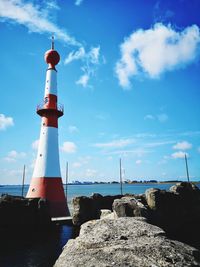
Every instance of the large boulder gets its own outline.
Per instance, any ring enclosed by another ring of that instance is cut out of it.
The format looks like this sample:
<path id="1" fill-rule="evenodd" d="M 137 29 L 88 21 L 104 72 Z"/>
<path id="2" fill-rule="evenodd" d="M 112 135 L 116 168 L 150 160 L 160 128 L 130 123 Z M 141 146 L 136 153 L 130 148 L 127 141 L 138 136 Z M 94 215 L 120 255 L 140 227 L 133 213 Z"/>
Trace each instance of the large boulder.
<path id="1" fill-rule="evenodd" d="M 101 210 L 103 209 L 107 209 L 112 210 L 112 205 L 114 200 L 122 197 L 122 195 L 109 196 L 103 196 L 100 194 L 95 193 L 90 197 L 82 196 L 73 198 L 73 208 L 72 221 L 74 225 L 79 226 L 84 223 L 90 220 L 97 219 L 99 219 L 101 214 Z"/>
<path id="2" fill-rule="evenodd" d="M 6 194 L 0 198 L 0 227 L 36 227 L 46 226 L 51 224 L 51 218 L 49 212 L 49 204 L 47 200 L 45 199 L 39 198 L 35 198 L 31 199 L 18 196 L 14 196 Z"/>
<path id="3" fill-rule="evenodd" d="M 127 197 L 123 197 L 120 199 L 115 199 L 113 203 L 113 211 L 116 213 L 117 217 L 146 217 L 147 219 L 148 215 L 148 210 L 146 206 L 139 200 L 135 198 L 130 196 L 125 196 Z"/>
<path id="4" fill-rule="evenodd" d="M 88 197 L 82 196 L 78 197 L 73 198 L 73 212 L 72 221 L 74 225 L 79 226 L 83 223 L 90 220 L 94 219 L 98 217 L 97 209 L 94 207 L 92 199 Z"/>
<path id="5" fill-rule="evenodd" d="M 115 220 L 101 219 L 103 220 L 91 221 L 82 225 L 79 237 L 73 240 L 69 240 L 55 264 L 54 267 L 76 267 L 80 266 L 85 267 L 107 267 L 112 266 L 119 267 L 123 267 L 127 266 L 131 267 L 169 267 L 174 266 L 179 267 L 200 266 L 200 253 L 198 250 L 177 241 L 167 239 L 164 231 L 160 228 L 149 224 L 142 218 L 133 218 L 128 217 L 124 218 L 119 218 Z"/>
<path id="6" fill-rule="evenodd" d="M 159 226 L 166 230 L 171 235 L 186 242 L 195 242 L 195 239 L 198 239 L 200 235 L 199 229 L 200 219 L 200 192 L 199 188 L 192 184 L 187 182 L 183 182 L 175 185 L 171 187 L 169 191 L 162 190 L 155 188 L 148 189 L 145 193 L 148 206 L 150 210 L 149 217 L 149 221 L 154 224 Z"/>
<path id="7" fill-rule="evenodd" d="M 149 188 L 151 189 L 146 190 L 145 194 L 148 207 L 153 210 L 158 210 L 162 209 L 165 212 L 167 212 L 178 203 L 178 198 L 174 193 L 163 190 L 161 190 L 157 188 Z"/>
<path id="8" fill-rule="evenodd" d="M 179 196 L 179 198 L 184 206 L 185 206 L 185 208 L 191 211 L 191 209 L 195 210 L 195 214 L 196 212 L 200 212 L 200 189 L 195 185 L 191 183 L 185 182 L 180 182 L 182 183 L 178 183 L 170 188 L 169 191 Z"/>

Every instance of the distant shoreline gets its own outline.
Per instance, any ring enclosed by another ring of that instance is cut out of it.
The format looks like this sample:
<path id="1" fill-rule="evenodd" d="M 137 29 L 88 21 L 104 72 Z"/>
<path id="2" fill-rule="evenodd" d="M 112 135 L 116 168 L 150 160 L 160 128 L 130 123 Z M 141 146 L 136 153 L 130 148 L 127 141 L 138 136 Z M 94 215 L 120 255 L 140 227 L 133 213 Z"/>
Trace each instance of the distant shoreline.
<path id="1" fill-rule="evenodd" d="M 153 182 L 148 181 L 144 182 L 123 182 L 123 185 L 135 185 L 139 184 L 140 185 L 145 184 L 143 185 L 152 184 L 168 184 L 184 182 L 185 181 L 172 180 L 170 181 L 157 181 Z M 109 185 L 120 184 L 119 182 L 115 181 L 111 182 L 85 182 L 73 183 L 69 183 L 67 184 L 68 186 L 75 185 L 79 186 L 80 185 L 100 185 L 105 184 Z M 7 184 L 3 185 L 0 185 L 0 187 L 13 186 L 22 186 L 19 184 Z M 189 181 L 192 183 L 196 184 L 200 183 L 200 181 Z M 25 184 L 24 186 L 29 186 L 29 184 Z M 64 183 L 63 183 L 64 187 L 66 184 Z M 185 182 L 187 182 L 186 180 Z"/>
<path id="2" fill-rule="evenodd" d="M 159 181 L 157 182 L 137 182 L 125 183 L 121 183 L 124 185 L 129 185 L 144 184 L 144 185 L 149 184 L 167 184 L 180 183 L 185 181 Z M 107 184 L 109 185 L 120 184 L 119 182 L 113 182 L 115 183 L 109 182 L 111 183 L 107 182 L 101 182 L 97 183 L 93 182 L 95 183 L 69 183 L 66 185 L 98 185 Z M 194 183 L 195 184 L 200 183 L 200 181 L 190 181 L 190 183 Z M 62 184 L 65 185 L 67 184 Z M 187 182 L 186 180 L 185 182 Z"/>

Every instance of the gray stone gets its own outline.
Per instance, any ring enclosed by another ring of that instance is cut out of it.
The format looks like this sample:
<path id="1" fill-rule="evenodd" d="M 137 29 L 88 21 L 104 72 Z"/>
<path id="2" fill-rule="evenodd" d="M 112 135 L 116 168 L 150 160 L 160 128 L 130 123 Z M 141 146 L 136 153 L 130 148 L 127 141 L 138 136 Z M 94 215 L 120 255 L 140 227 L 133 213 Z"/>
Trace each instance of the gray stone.
<path id="1" fill-rule="evenodd" d="M 101 209 L 101 212 L 100 219 L 102 219 L 110 215 L 111 213 L 112 215 L 112 211 L 107 209 Z"/>
<path id="2" fill-rule="evenodd" d="M 140 217 L 134 218 L 127 217 L 114 220 L 109 220 L 105 219 L 87 222 L 81 226 L 80 236 L 73 240 L 69 240 L 60 256 L 53 267 L 110 267 L 108 266 L 123 267 L 127 266 L 138 267 L 191 267 L 200 266 L 200 252 L 197 250 L 183 243 L 176 241 L 167 239 L 164 231 L 160 228 L 147 223 L 144 218 Z"/>
<path id="3" fill-rule="evenodd" d="M 73 224 L 79 226 L 83 223 L 90 220 L 95 219 L 98 217 L 98 214 L 96 214 L 96 211 L 93 206 L 93 202 L 91 198 L 83 196 L 79 196 L 81 197 L 77 197 L 73 198 L 73 209 L 72 220 Z"/>
<path id="4" fill-rule="evenodd" d="M 149 222 L 163 228 L 168 234 L 186 242 L 192 244 L 198 244 L 197 240 L 199 240 L 200 236 L 199 226 L 200 224 L 200 191 L 198 187 L 191 183 L 181 182 L 171 187 L 169 191 L 162 190 L 154 188 L 149 189 L 145 192 L 146 200 L 150 210 L 149 217 Z"/>
<path id="5" fill-rule="evenodd" d="M 176 193 L 180 193 L 178 194 L 184 193 L 182 194 L 187 193 L 194 193 L 194 191 L 196 191 L 200 192 L 199 188 L 194 184 L 193 183 L 185 182 L 179 182 L 181 183 L 176 183 L 178 184 L 171 186 L 173 187 L 170 187 L 169 191 Z"/>
<path id="6" fill-rule="evenodd" d="M 31 229 L 35 227 L 45 227 L 51 225 L 51 219 L 49 211 L 49 205 L 47 199 L 37 198 L 26 198 L 19 196 L 14 196 L 6 194 L 0 198 L 0 227 L 17 227 L 30 228 Z"/>
<path id="7" fill-rule="evenodd" d="M 160 189 L 155 188 L 151 188 L 147 190 L 146 190 L 145 194 L 147 203 L 149 207 L 149 208 L 154 209 L 158 208 L 157 207 L 157 203 L 159 198 L 160 193 Z"/>
<path id="8" fill-rule="evenodd" d="M 113 209 L 118 217 L 148 217 L 148 212 L 147 207 L 146 207 L 139 201 L 140 200 L 130 196 L 125 196 L 127 197 L 121 197 L 123 198 L 114 200 L 113 205 Z"/>
<path id="9" fill-rule="evenodd" d="M 200 189 L 195 185 L 191 183 L 185 182 L 180 182 L 182 183 L 178 183 L 170 188 L 169 191 L 179 195 L 183 200 L 188 201 L 191 203 L 192 200 L 194 203 L 198 201 L 199 203 L 200 201 Z"/>
<path id="10" fill-rule="evenodd" d="M 109 196 L 103 196 L 99 194 L 95 193 L 90 197 L 82 196 L 73 198 L 73 208 L 72 221 L 74 225 L 79 226 L 85 222 L 90 220 L 99 219 L 101 214 L 101 209 L 108 209 L 112 211 L 112 205 L 114 200 L 122 197 L 121 195 Z"/>

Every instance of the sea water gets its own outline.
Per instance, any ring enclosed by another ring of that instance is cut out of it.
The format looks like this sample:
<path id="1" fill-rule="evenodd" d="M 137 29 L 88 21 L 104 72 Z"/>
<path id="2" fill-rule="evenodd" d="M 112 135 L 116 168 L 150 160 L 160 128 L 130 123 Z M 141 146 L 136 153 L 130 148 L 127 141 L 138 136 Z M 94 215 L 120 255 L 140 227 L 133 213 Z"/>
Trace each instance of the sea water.
<path id="1" fill-rule="evenodd" d="M 93 194 L 94 193 L 98 193 L 104 195 L 102 196 L 109 195 L 114 195 L 119 194 L 121 193 L 120 188 L 120 184 L 85 184 L 87 185 L 80 184 L 82 185 L 68 185 L 67 188 L 64 184 L 64 189 L 67 194 L 67 201 L 69 206 L 71 206 L 72 199 L 76 196 L 89 196 Z M 148 188 L 158 188 L 167 190 L 173 185 L 175 184 L 171 183 L 139 183 L 137 184 L 123 184 L 122 191 L 123 189 L 123 194 L 141 194 L 145 192 Z M 0 186 L 0 195 L 3 194 L 8 194 L 21 196 L 22 194 L 22 186 L 18 185 L 3 185 L 5 186 Z M 23 194 L 25 197 L 28 190 L 28 185 L 25 185 L 24 188 Z"/>

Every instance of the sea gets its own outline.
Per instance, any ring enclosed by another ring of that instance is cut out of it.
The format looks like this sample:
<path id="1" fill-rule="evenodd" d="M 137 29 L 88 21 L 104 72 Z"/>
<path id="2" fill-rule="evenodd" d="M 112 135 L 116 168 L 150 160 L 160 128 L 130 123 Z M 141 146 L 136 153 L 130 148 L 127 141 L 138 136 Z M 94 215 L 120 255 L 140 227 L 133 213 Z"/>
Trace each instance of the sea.
<path id="1" fill-rule="evenodd" d="M 22 233 L 13 229 L 8 233 L 0 231 L 0 267 L 52 267 L 60 254 L 64 245 L 65 245 L 70 238 L 73 238 L 74 229 L 70 226 L 64 225 L 57 225 L 54 230 L 35 233 Z M 90 196 L 94 193 L 98 193 L 104 195 L 113 195 L 120 194 L 120 184 L 91 184 L 87 185 L 68 185 L 66 189 L 65 184 L 64 186 L 65 192 L 67 192 L 67 200 L 70 211 L 72 212 L 72 199 L 76 196 Z M 175 183 L 145 183 L 139 184 L 123 184 L 122 191 L 123 189 L 123 194 L 141 194 L 150 188 L 158 188 L 168 190 Z M 0 195 L 6 194 L 22 196 L 22 186 L 18 185 L 0 185 Z M 28 189 L 28 185 L 24 185 L 24 197 L 26 194 Z"/>

